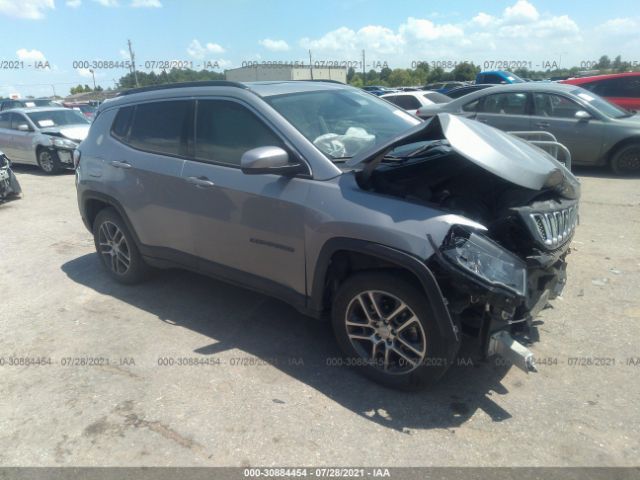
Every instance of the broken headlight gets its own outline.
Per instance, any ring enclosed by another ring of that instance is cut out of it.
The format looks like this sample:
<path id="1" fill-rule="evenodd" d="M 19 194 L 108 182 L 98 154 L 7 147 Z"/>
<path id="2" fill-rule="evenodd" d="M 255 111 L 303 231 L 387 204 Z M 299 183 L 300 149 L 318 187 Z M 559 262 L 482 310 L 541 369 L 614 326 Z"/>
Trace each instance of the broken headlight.
<path id="1" fill-rule="evenodd" d="M 471 276 L 495 287 L 503 287 L 521 296 L 526 296 L 526 286 L 527 272 L 525 263 L 518 257 L 503 248 L 485 236 L 454 226 L 446 237 L 440 249 L 445 259 Z"/>
<path id="2" fill-rule="evenodd" d="M 76 148 L 78 144 L 70 140 L 65 139 L 61 138 L 55 138 L 57 139 L 53 139 L 53 145 L 60 148 L 72 149 Z"/>

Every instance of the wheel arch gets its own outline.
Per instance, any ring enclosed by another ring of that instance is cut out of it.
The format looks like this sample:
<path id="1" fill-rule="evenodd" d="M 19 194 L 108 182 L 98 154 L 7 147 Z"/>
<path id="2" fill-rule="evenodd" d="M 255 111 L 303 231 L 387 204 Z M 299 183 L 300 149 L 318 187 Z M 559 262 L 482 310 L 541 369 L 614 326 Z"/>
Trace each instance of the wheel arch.
<path id="1" fill-rule="evenodd" d="M 114 208 L 125 223 L 129 231 L 134 238 L 137 247 L 140 248 L 140 242 L 136 232 L 128 217 L 124 208 L 116 199 L 104 193 L 93 191 L 86 191 L 81 195 L 82 216 L 86 226 L 91 231 L 93 231 L 93 224 L 98 213 L 105 208 Z"/>
<path id="2" fill-rule="evenodd" d="M 309 310 L 321 314 L 330 308 L 332 297 L 339 286 L 350 274 L 360 271 L 385 269 L 404 276 L 415 282 L 426 295 L 432 314 L 442 335 L 457 349 L 460 339 L 459 332 L 450 315 L 443 296 L 435 277 L 423 260 L 401 251 L 381 244 L 363 240 L 344 238 L 335 238 L 327 241 L 320 251 L 313 276 L 311 291 L 309 297 Z"/>
<path id="3" fill-rule="evenodd" d="M 636 144 L 640 144 L 640 134 L 623 139 L 619 141 L 615 144 L 606 152 L 605 156 L 607 165 L 611 165 L 611 163 L 615 155 L 623 148 L 629 145 Z"/>

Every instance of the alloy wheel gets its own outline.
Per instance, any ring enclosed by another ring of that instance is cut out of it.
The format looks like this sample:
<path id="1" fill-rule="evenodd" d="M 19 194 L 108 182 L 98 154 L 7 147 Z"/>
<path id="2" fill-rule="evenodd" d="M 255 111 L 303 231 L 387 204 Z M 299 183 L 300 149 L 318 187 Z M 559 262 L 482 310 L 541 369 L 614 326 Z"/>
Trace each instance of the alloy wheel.
<path id="1" fill-rule="evenodd" d="M 426 354 L 426 336 L 422 325 L 415 313 L 405 302 L 390 293 L 378 290 L 369 290 L 360 293 L 353 298 L 347 307 L 345 322 L 348 337 L 353 347 L 368 364 L 388 374 L 407 374 L 422 364 Z"/>
<path id="2" fill-rule="evenodd" d="M 100 253 L 103 257 L 106 263 L 113 272 L 119 275 L 123 275 L 128 272 L 131 262 L 130 251 L 129 246 L 123 233 L 113 222 L 105 221 L 100 225 L 98 238 Z"/>
<path id="3" fill-rule="evenodd" d="M 50 173 L 54 170 L 54 162 L 51 154 L 49 151 L 43 150 L 39 156 L 39 163 L 41 167 L 45 172 Z"/>
<path id="4" fill-rule="evenodd" d="M 640 148 L 633 148 L 624 153 L 618 162 L 620 170 L 628 172 L 636 172 L 640 171 Z"/>

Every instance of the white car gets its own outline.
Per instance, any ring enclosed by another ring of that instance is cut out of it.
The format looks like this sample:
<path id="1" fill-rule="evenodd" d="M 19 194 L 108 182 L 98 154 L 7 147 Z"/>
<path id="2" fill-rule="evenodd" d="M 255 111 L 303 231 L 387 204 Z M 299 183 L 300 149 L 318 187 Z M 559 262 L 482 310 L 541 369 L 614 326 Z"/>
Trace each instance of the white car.
<path id="1" fill-rule="evenodd" d="M 421 107 L 441 103 L 445 103 L 450 101 L 452 99 L 441 93 L 433 91 L 416 91 L 412 92 L 406 91 L 395 93 L 385 94 L 380 97 L 415 115 Z"/>

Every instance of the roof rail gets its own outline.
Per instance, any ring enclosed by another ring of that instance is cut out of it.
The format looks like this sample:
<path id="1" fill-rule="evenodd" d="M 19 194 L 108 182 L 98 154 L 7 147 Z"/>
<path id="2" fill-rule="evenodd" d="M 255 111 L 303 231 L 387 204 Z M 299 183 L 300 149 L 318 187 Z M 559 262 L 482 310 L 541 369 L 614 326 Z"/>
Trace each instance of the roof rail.
<path id="1" fill-rule="evenodd" d="M 323 79 L 310 79 L 308 80 L 299 80 L 302 81 L 323 82 L 328 83 L 333 83 L 343 85 L 348 85 L 344 83 L 337 80 Z"/>
<path id="2" fill-rule="evenodd" d="M 177 88 L 200 87 L 216 86 L 221 87 L 232 87 L 246 89 L 250 88 L 241 83 L 237 82 L 222 80 L 214 80 L 210 81 L 194 81 L 153 85 L 142 87 L 134 88 L 120 92 L 117 97 L 138 93 L 152 91 Z"/>

